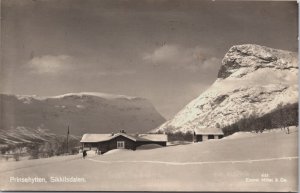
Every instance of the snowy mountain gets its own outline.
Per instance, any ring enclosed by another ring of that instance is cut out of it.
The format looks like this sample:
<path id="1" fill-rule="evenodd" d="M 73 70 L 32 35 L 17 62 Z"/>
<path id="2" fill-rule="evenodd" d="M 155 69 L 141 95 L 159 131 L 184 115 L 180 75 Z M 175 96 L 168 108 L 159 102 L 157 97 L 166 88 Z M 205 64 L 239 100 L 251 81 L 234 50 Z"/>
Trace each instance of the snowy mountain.
<path id="1" fill-rule="evenodd" d="M 4 144 L 15 144 L 22 143 L 41 142 L 48 141 L 52 139 L 56 135 L 51 133 L 46 130 L 38 128 L 37 129 L 33 129 L 22 127 L 18 127 L 13 129 L 0 131 L 0 147 Z"/>
<path id="2" fill-rule="evenodd" d="M 194 128 L 201 127 L 214 127 L 218 123 L 222 127 L 236 122 L 243 117 L 255 113 L 261 116 L 274 110 L 280 103 L 284 104 L 291 103 L 298 103 L 298 66 L 297 53 L 281 50 L 274 49 L 262 46 L 250 44 L 245 45 L 238 45 L 231 47 L 222 61 L 222 65 L 219 71 L 217 79 L 211 87 L 187 105 L 173 118 L 150 132 L 164 131 L 175 132 L 179 131 L 184 132 L 190 131 Z"/>
<path id="3" fill-rule="evenodd" d="M 70 133 L 74 135 L 80 135 L 84 133 L 104 133 L 116 131 L 123 129 L 129 132 L 138 132 L 142 133 L 161 125 L 165 120 L 156 110 L 152 104 L 147 100 L 142 98 L 119 95 L 113 95 L 101 93 L 71 93 L 63 95 L 50 97 L 27 96 L 0 94 L 1 122 L 1 131 L 6 131 L 21 127 L 36 129 L 45 129 L 55 134 L 66 134 L 68 125 L 70 125 Z"/>

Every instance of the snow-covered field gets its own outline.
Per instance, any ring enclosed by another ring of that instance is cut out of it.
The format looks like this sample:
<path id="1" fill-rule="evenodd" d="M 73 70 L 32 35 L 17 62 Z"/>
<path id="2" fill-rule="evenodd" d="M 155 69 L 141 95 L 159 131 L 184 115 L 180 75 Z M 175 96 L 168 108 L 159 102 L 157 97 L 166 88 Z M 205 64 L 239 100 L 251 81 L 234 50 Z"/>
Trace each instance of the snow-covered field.
<path id="1" fill-rule="evenodd" d="M 90 153 L 86 159 L 82 159 L 80 155 L 55 157 L 37 160 L 28 160 L 17 162 L 1 162 L 0 173 L 0 190 L 72 190 L 133 191 L 149 190 L 158 191 L 297 191 L 298 152 L 298 129 L 292 128 L 290 134 L 286 134 L 285 131 L 277 130 L 260 134 L 246 133 L 238 133 L 232 136 L 218 140 L 212 140 L 200 143 L 181 145 L 152 149 L 142 149 L 134 151 L 124 151 L 116 150 L 103 155 L 97 155 Z M 44 178 L 48 182 L 32 183 L 10 182 L 10 177 L 37 177 Z M 84 182 L 71 182 L 65 183 L 51 182 L 52 177 L 79 177 Z"/>

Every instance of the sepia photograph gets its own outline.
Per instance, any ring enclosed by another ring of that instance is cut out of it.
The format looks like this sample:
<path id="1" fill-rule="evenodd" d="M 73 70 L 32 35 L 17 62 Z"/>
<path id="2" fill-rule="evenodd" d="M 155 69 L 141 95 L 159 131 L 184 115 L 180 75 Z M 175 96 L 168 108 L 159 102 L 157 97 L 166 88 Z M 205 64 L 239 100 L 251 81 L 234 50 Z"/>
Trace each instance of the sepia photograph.
<path id="1" fill-rule="evenodd" d="M 209 192 L 298 192 L 298 5 L 297 1 L 151 0 L 0 0 L 1 17 L 0 110 L 0 191 L 88 191 Z"/>

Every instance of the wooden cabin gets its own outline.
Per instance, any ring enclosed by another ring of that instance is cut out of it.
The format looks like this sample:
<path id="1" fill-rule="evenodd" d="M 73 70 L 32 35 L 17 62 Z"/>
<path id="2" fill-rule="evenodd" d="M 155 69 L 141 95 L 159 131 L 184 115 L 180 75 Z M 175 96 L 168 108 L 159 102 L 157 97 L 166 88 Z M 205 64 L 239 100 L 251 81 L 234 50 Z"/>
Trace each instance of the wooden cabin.
<path id="1" fill-rule="evenodd" d="M 198 142 L 205 141 L 211 139 L 221 139 L 224 135 L 222 129 L 218 128 L 196 128 L 198 129 L 194 129 L 193 140 L 194 142 Z"/>
<path id="2" fill-rule="evenodd" d="M 142 145 L 151 144 L 157 144 L 162 146 L 166 146 L 167 144 L 167 135 L 163 134 L 127 134 L 123 131 L 118 132 L 120 133 L 102 134 L 84 134 L 81 140 L 82 148 L 88 150 L 95 149 L 102 154 L 113 149 L 127 149 L 136 150 L 136 148 Z"/>

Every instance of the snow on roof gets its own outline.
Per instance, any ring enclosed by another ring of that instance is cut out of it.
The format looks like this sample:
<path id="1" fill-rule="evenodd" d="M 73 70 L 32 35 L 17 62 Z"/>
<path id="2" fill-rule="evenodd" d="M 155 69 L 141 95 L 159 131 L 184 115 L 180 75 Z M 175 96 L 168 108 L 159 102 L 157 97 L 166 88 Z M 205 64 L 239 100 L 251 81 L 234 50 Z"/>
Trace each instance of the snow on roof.
<path id="1" fill-rule="evenodd" d="M 113 135 L 111 134 L 84 134 L 80 142 L 92 142 L 90 143 L 97 142 L 108 141 L 119 136 L 123 136 L 130 139 L 134 141 L 167 141 L 167 135 L 163 134 L 147 134 L 131 135 L 123 133 L 118 133 Z"/>
<path id="2" fill-rule="evenodd" d="M 139 134 L 138 137 L 145 140 L 146 141 L 168 141 L 167 135 L 165 134 Z"/>
<path id="3" fill-rule="evenodd" d="M 212 127 L 210 128 L 198 128 L 194 129 L 195 134 L 198 135 L 211 135 L 209 134 L 214 135 L 224 135 L 223 131 L 221 130 L 223 129 Z"/>
<path id="4" fill-rule="evenodd" d="M 135 138 L 124 133 L 118 133 L 113 135 L 111 134 L 84 134 L 80 142 L 99 142 L 106 141 L 110 140 L 119 136 L 123 136 L 134 141 L 136 141 L 136 139 Z"/>
<path id="5" fill-rule="evenodd" d="M 84 134 L 82 137 L 81 141 L 79 142 L 97 142 L 106 141 L 112 138 L 113 137 L 112 134 Z"/>

